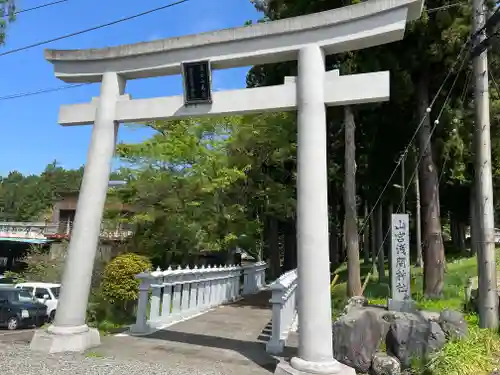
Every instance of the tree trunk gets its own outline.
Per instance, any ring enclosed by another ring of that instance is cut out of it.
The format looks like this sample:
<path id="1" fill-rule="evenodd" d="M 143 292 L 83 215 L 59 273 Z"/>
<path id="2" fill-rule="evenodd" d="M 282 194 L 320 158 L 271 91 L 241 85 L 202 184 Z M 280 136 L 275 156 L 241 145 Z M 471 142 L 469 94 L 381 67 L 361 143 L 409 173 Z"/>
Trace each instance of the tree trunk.
<path id="1" fill-rule="evenodd" d="M 473 256 L 477 254 L 478 234 L 479 227 L 478 226 L 479 222 L 478 221 L 478 214 L 476 200 L 476 194 L 474 186 L 472 185 L 470 195 L 470 241 L 471 255 Z"/>
<path id="2" fill-rule="evenodd" d="M 337 268 L 340 264 L 339 242 L 339 238 L 337 224 L 330 229 L 330 259 L 332 272 L 337 269 Z"/>
<path id="3" fill-rule="evenodd" d="M 370 221 L 368 216 L 370 211 L 367 200 L 364 203 L 364 220 L 363 243 L 364 261 L 365 267 L 369 264 L 370 260 Z"/>
<path id="4" fill-rule="evenodd" d="M 355 126 L 354 117 L 350 106 L 344 107 L 345 123 L 345 171 L 344 194 L 345 218 L 345 225 L 346 247 L 348 262 L 348 281 L 347 283 L 349 296 L 357 296 L 361 295 L 360 259 L 359 258 L 359 239 L 357 229 L 356 187 L 356 181 L 355 177 L 356 173 L 355 150 Z"/>
<path id="5" fill-rule="evenodd" d="M 296 228 L 296 223 L 294 217 L 282 223 L 284 235 L 284 247 L 283 272 L 284 272 L 297 268 L 297 251 Z"/>
<path id="6" fill-rule="evenodd" d="M 266 246 L 268 251 L 269 257 L 269 263 L 271 274 L 271 279 L 274 280 L 278 278 L 281 274 L 281 261 L 279 245 L 279 224 L 277 218 L 271 216 L 267 216 L 266 221 Z"/>
<path id="7" fill-rule="evenodd" d="M 376 218 L 377 212 L 376 208 L 371 208 L 375 210 L 374 211 L 371 216 L 370 218 L 371 240 L 370 242 L 371 246 L 371 254 L 372 270 L 376 270 L 377 255 L 378 247 L 377 249 L 378 242 L 377 237 L 377 231 Z"/>
<path id="8" fill-rule="evenodd" d="M 338 219 L 339 227 L 338 238 L 339 242 L 338 246 L 339 252 L 338 250 L 339 255 L 340 263 L 343 263 L 346 259 L 346 254 L 345 249 L 346 251 L 345 242 L 345 208 L 344 201 L 342 198 L 339 203 L 339 210 Z"/>
<path id="9" fill-rule="evenodd" d="M 377 248 L 378 272 L 379 282 L 385 278 L 385 262 L 383 242 L 384 238 L 383 227 L 383 207 L 381 201 L 377 208 L 377 216 L 376 220 L 377 230 L 377 244 L 376 248 Z"/>
<path id="10" fill-rule="evenodd" d="M 332 269 L 332 272 L 339 266 L 340 262 L 339 246 L 338 245 L 339 239 L 338 226 L 339 218 L 337 189 L 335 183 L 330 183 L 328 195 L 330 212 L 331 212 L 333 217 L 330 218 L 329 235 L 330 264 L 330 268 Z"/>
<path id="11" fill-rule="evenodd" d="M 450 215 L 452 216 L 450 219 L 450 231 L 452 242 L 454 248 L 457 249 L 459 248 L 459 237 L 457 221 L 453 218 L 453 213 Z"/>
<path id="12" fill-rule="evenodd" d="M 387 229 L 385 233 L 384 232 L 384 236 L 386 236 L 386 242 L 387 256 L 388 262 L 389 276 L 389 280 L 392 280 L 392 236 L 391 238 L 392 232 L 392 221 L 393 207 L 393 203 L 389 202 L 387 206 Z"/>
<path id="13" fill-rule="evenodd" d="M 419 174 L 418 170 L 415 174 L 414 184 L 416 204 L 415 205 L 415 228 L 416 250 L 416 266 L 422 268 L 423 266 L 422 243 L 421 234 L 421 212 L 420 195 Z M 414 164 L 417 165 L 417 163 Z"/>
<path id="14" fill-rule="evenodd" d="M 458 223 L 457 227 L 458 241 L 458 246 L 462 255 L 466 255 L 467 251 L 466 250 L 465 239 L 466 223 L 464 223 L 461 219 Z"/>
<path id="15" fill-rule="evenodd" d="M 441 229 L 439 201 L 439 185 L 437 169 L 433 159 L 431 143 L 431 129 L 430 114 L 426 113 L 429 105 L 429 76 L 425 73 L 420 76 L 418 84 L 418 99 L 419 117 L 423 122 L 419 132 L 420 170 L 421 178 L 420 182 L 422 205 L 422 221 L 424 252 L 424 295 L 428 298 L 438 298 L 442 295 L 444 280 L 445 260 Z"/>

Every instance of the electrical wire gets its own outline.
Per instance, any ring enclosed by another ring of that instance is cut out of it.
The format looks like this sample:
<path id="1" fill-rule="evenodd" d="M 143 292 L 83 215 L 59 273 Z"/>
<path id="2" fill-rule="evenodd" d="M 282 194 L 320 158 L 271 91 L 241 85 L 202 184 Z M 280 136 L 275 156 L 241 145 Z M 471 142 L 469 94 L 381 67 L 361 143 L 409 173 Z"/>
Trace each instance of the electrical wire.
<path id="1" fill-rule="evenodd" d="M 23 9 L 18 11 L 14 11 L 13 15 L 17 15 L 19 14 L 28 12 L 41 9 L 47 7 L 63 3 L 70 1 L 68 0 L 56 0 L 58 1 L 54 1 L 36 6 L 28 8 Z M 8 16 L 8 14 L 4 15 L 7 16 Z"/>
<path id="2" fill-rule="evenodd" d="M 68 38 L 85 33 L 103 28 L 130 20 L 146 15 L 190 1 L 191 0 L 181 0 L 143 12 L 127 17 L 104 24 L 69 34 L 64 35 L 59 37 L 18 48 L 1 53 L 0 56 L 7 55 L 33 48 L 41 45 Z M 84 86 L 91 83 L 81 83 L 83 84 L 66 85 L 53 88 L 42 89 L 34 91 L 13 94 L 2 96 L 0 96 L 0 101 L 2 101 L 20 98 L 65 90 Z M 31 11 L 69 1 L 70 0 L 59 0 L 15 12 L 15 14 Z"/>
<path id="3" fill-rule="evenodd" d="M 449 70 L 442 83 L 428 107 L 431 111 L 434 105 L 447 82 L 454 72 L 458 63 L 460 63 L 460 68 L 456 73 L 455 80 L 453 81 L 452 88 L 454 87 L 457 81 L 461 71 L 470 54 L 472 47 L 471 43 L 475 35 L 471 35 L 463 44 L 450 70 Z M 399 158 L 399 159 L 391 174 L 376 201 L 373 205 L 367 217 L 365 217 L 358 233 L 358 237 L 362 235 L 384 194 L 391 182 L 397 172 L 403 158 Z M 426 112 L 420 122 L 403 152 L 402 155 L 407 155 L 420 129 L 423 125 L 430 113 Z M 389 233 L 389 231 L 384 238 L 381 247 L 378 251 L 375 259 L 379 256 L 380 252 L 384 245 Z M 412 183 L 408 183 L 402 198 L 404 199 Z M 444 103 L 437 118 L 438 120 L 443 112 L 448 99 Z M 420 157 L 411 180 L 413 180 L 419 164 L 423 157 Z M 344 261 L 336 268 L 338 269 L 346 264 L 347 260 L 347 253 Z M 398 211 L 402 205 L 402 201 L 401 201 L 396 211 Z M 447 96 L 451 95 L 452 89 L 451 89 Z M 466 54 L 462 59 L 462 56 L 466 50 Z M 437 124 L 434 125 L 433 129 L 436 129 Z M 434 130 L 431 130 L 431 137 Z M 430 142 L 430 137 L 428 141 Z"/>
<path id="4" fill-rule="evenodd" d="M 500 99 L 500 88 L 490 68 L 488 71 L 490 78 L 492 81 L 495 87 L 495 89 L 499 99 Z"/>
<path id="5" fill-rule="evenodd" d="M 472 37 L 463 44 L 451 68 L 448 72 L 442 83 L 430 104 L 429 103 L 429 108 L 432 109 L 435 103 L 450 77 L 451 77 L 457 65 L 460 61 L 461 57 L 465 50 L 469 45 L 471 41 Z M 402 159 L 399 159 L 382 191 L 373 206 L 368 216 L 368 219 L 372 216 L 374 212 L 376 207 L 382 198 L 383 195 L 389 186 L 399 167 Z M 419 131 L 426 119 L 429 115 L 429 113 L 426 113 L 420 122 L 407 145 L 404 150 L 402 154 L 407 155 L 410 148 L 418 134 Z M 362 235 L 368 221 L 368 220 L 365 220 L 359 231 L 358 235 Z"/>
<path id="6" fill-rule="evenodd" d="M 425 10 L 428 14 L 431 13 L 433 13 L 442 10 L 448 9 L 454 7 L 465 5 L 468 4 L 465 2 L 458 2 L 456 3 L 445 5 L 438 7 Z"/>
<path id="7" fill-rule="evenodd" d="M 4 52 L 0 52 L 0 57 L 30 49 L 39 46 L 61 40 L 110 26 L 136 18 L 171 7 L 184 3 L 191 0 L 181 0 L 143 12 L 127 17 L 104 24 L 54 38 Z M 0 97 L 0 101 L 19 98 L 57 91 L 80 87 L 85 84 L 79 84 L 75 85 L 70 85 L 53 88 L 43 89 L 31 92 L 13 94 Z M 17 14 L 34 10 L 58 4 L 69 1 L 70 0 L 58 0 L 16 12 L 14 13 Z M 460 5 L 464 3 L 456 3 L 440 7 L 429 9 L 426 12 L 433 12 L 450 7 Z M 441 92 L 442 88 L 453 71 L 453 66 L 438 92 L 437 95 Z M 398 162 L 390 179 L 390 181 L 397 171 L 399 164 Z M 387 189 L 388 184 L 384 187 L 383 192 Z M 373 214 L 373 210 L 369 213 L 369 217 Z M 362 233 L 364 225 L 359 232 Z"/>
<path id="8" fill-rule="evenodd" d="M 4 96 L 0 96 L 0 101 L 2 101 L 20 98 L 25 97 L 54 92 L 75 88 L 88 85 L 92 83 L 80 83 L 82 84 L 66 85 L 52 88 L 42 89 L 34 91 L 27 92 L 8 95 Z"/>
<path id="9" fill-rule="evenodd" d="M 434 132 L 437 126 L 446 106 L 451 98 L 451 95 L 460 75 L 460 74 L 465 63 L 468 59 L 468 55 L 467 53 L 463 60 L 459 70 L 457 73 L 450 89 L 431 130 L 424 149 L 428 147 L 431 141 Z M 401 200 L 395 212 L 399 211 L 405 199 L 415 177 L 418 172 L 419 166 L 423 159 L 423 155 L 421 155 L 416 164 L 409 183 L 407 185 L 404 192 L 403 192 Z M 385 243 L 390 233 L 392 228 L 389 228 L 386 233 L 376 255 L 375 259 L 377 260 L 384 248 Z M 444 163 L 438 180 L 438 184 L 439 184 L 444 174 Z M 377 265 L 376 265 L 374 260 L 372 260 L 373 264 L 372 268 L 370 272 L 373 274 Z M 430 214 L 429 210 L 426 214 Z M 435 192 L 437 195 L 437 190 Z M 469 50 L 470 53 L 470 47 Z"/>
<path id="10" fill-rule="evenodd" d="M 165 5 L 158 7 L 139 13 L 113 21 L 78 31 L 50 39 L 38 42 L 28 45 L 10 50 L 0 53 L 0 57 L 16 53 L 34 48 L 43 45 L 66 39 L 83 34 L 97 30 L 128 21 L 153 13 L 190 1 L 191 0 L 178 0 L 178 1 Z"/>

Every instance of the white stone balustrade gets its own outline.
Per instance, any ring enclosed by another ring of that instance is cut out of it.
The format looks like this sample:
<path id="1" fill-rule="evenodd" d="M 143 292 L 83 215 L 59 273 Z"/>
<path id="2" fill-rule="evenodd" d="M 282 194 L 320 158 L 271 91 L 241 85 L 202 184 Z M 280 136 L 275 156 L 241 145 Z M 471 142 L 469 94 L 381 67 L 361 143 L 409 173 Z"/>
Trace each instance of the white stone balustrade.
<path id="1" fill-rule="evenodd" d="M 264 287 L 266 283 L 265 278 L 265 272 L 267 268 L 267 264 L 263 260 L 252 265 L 246 266 L 243 267 L 243 273 L 244 277 L 243 286 L 243 295 L 248 295 L 256 293 L 260 291 Z"/>
<path id="2" fill-rule="evenodd" d="M 265 284 L 265 270 L 267 266 L 263 261 L 253 265 L 244 267 L 236 266 L 203 267 L 168 269 L 164 271 L 158 269 L 153 272 L 145 272 L 136 276 L 140 281 L 136 323 L 131 328 L 132 333 L 143 334 L 192 317 L 225 303 L 233 302 L 240 297 L 240 276 L 244 274 L 243 294 L 250 294 L 258 292 Z"/>
<path id="3" fill-rule="evenodd" d="M 282 354 L 285 344 L 294 321 L 297 317 L 296 299 L 297 297 L 297 269 L 287 272 L 269 286 L 272 293 L 271 301 L 272 305 L 272 330 L 271 337 L 266 346 L 266 351 L 271 354 Z"/>

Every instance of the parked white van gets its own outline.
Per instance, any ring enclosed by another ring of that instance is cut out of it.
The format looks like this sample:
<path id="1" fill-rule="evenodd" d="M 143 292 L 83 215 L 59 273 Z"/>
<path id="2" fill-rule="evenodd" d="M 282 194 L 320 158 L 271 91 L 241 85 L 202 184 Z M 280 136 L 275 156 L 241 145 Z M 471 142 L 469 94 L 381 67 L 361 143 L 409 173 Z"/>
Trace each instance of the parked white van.
<path id="1" fill-rule="evenodd" d="M 58 303 L 58 300 L 60 293 L 61 284 L 50 283 L 36 282 L 27 282 L 23 283 L 15 284 L 15 287 L 27 291 L 33 295 L 35 299 L 47 306 L 47 314 L 52 322 L 53 321 L 56 311 Z"/>

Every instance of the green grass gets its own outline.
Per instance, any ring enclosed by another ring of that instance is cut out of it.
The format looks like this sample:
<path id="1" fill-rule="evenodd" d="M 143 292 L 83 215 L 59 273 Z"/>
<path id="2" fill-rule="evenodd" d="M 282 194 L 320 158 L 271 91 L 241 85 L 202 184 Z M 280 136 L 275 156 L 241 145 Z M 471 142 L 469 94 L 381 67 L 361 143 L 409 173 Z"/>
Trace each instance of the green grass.
<path id="1" fill-rule="evenodd" d="M 500 337 L 498 333 L 479 328 L 477 315 L 469 313 L 464 315 L 469 325 L 469 335 L 466 339 L 448 342 L 442 351 L 434 354 L 426 364 L 415 364 L 413 374 L 440 375 L 482 375 L 490 374 L 493 369 L 500 367 Z M 475 257 L 471 258 L 462 258 L 448 259 L 442 298 L 437 300 L 426 299 L 423 295 L 423 270 L 411 267 L 412 283 L 412 297 L 416 302 L 419 309 L 438 312 L 447 309 L 462 311 L 465 297 L 465 287 L 468 279 L 477 275 L 477 262 Z M 379 283 L 378 276 L 371 277 L 364 294 L 370 304 L 385 305 L 390 294 L 388 270 Z M 332 307 L 334 318 L 341 313 L 347 301 L 346 290 L 347 270 L 344 266 L 335 271 L 339 274 L 339 280 L 332 290 Z M 372 268 L 371 264 L 361 264 L 361 272 L 363 280 Z M 500 250 L 497 250 L 497 265 L 500 265 Z"/>
<path id="2" fill-rule="evenodd" d="M 415 373 L 426 373 L 442 375 L 472 375 L 470 374 L 482 375 L 490 374 L 499 364 L 498 359 L 500 356 L 500 340 L 497 332 L 493 332 L 489 330 L 480 329 L 476 326 L 469 327 L 469 336 L 463 340 L 458 340 L 447 343 L 443 350 L 433 355 L 428 363 L 421 367 L 414 369 Z"/>
<path id="3" fill-rule="evenodd" d="M 91 351 L 86 353 L 85 352 L 85 357 L 90 358 L 104 358 L 104 354 L 103 356 L 101 353 L 93 351 Z"/>

